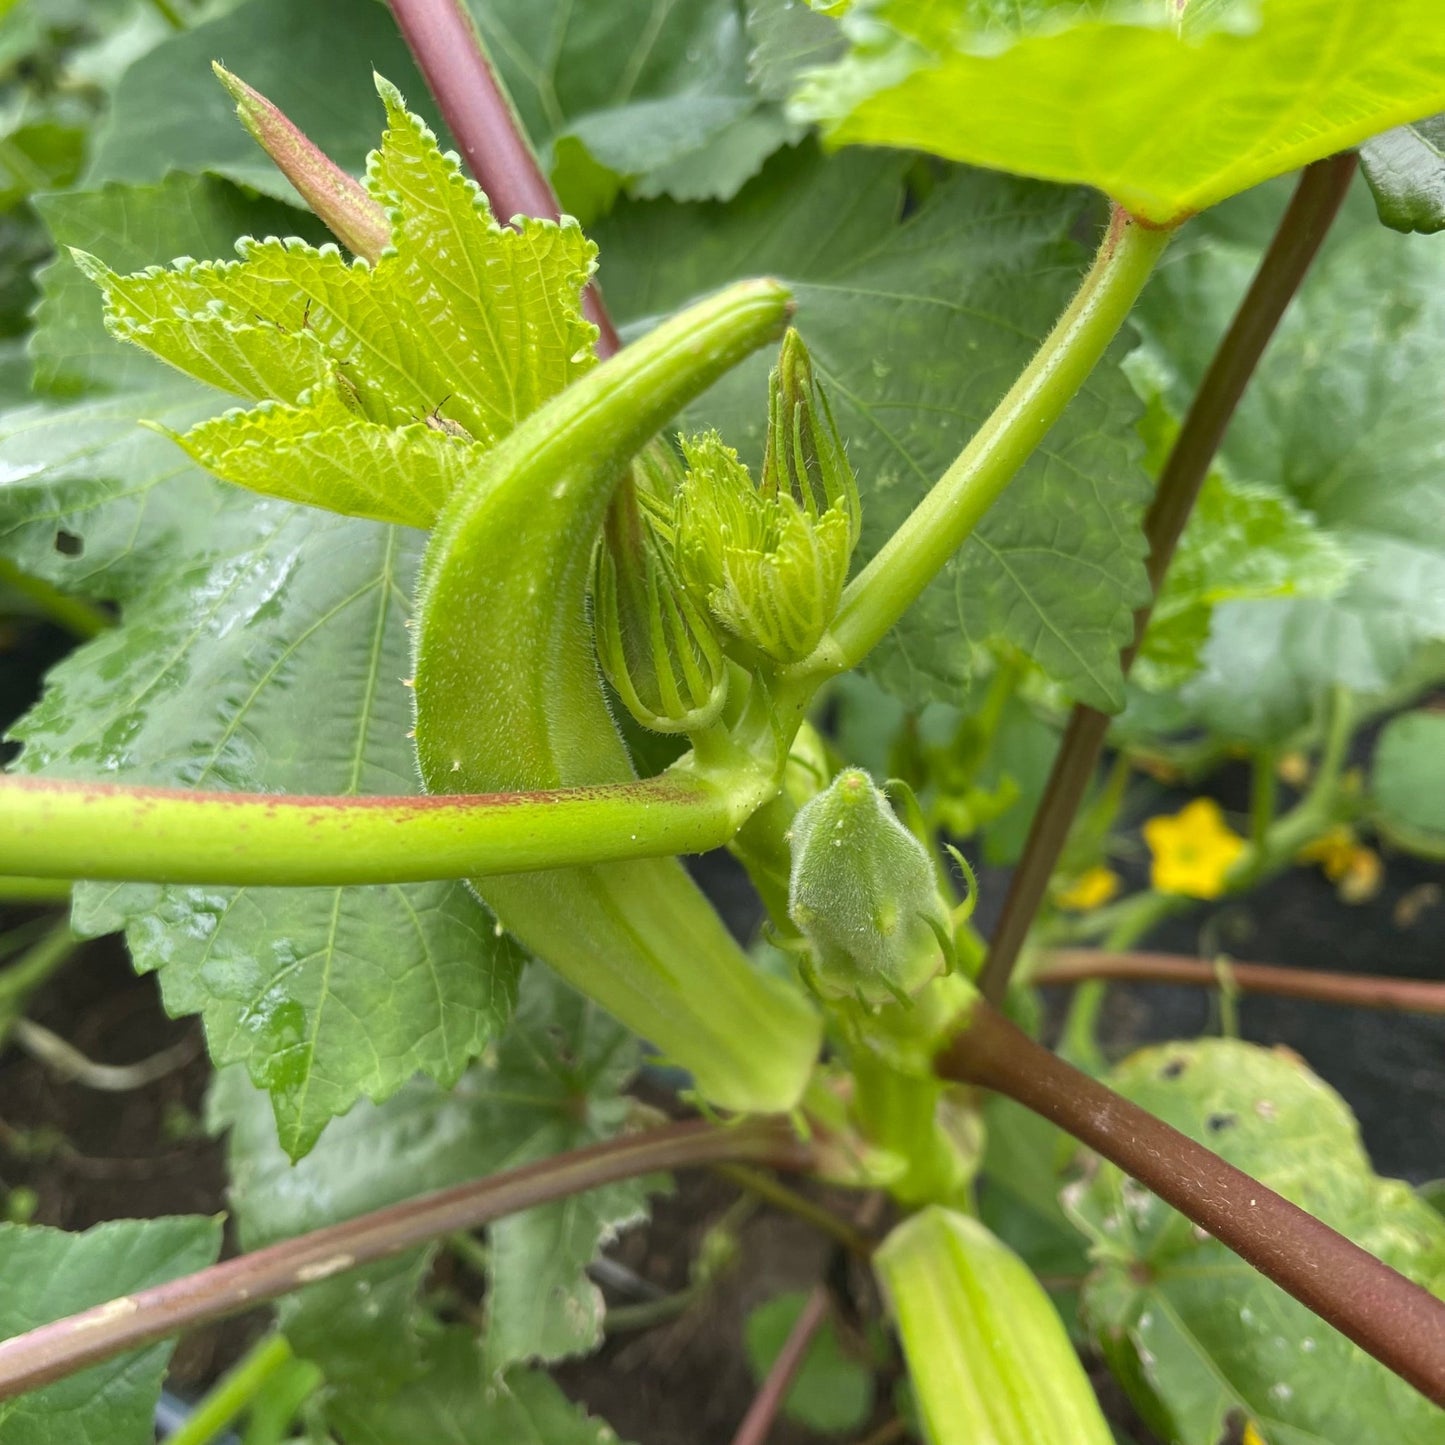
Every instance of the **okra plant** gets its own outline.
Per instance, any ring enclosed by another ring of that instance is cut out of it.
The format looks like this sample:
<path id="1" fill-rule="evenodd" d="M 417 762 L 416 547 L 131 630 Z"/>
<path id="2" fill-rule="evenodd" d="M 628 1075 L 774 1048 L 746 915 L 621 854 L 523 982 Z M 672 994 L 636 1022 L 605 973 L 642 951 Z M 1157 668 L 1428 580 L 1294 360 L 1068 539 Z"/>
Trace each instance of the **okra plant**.
<path id="1" fill-rule="evenodd" d="M 29 199 L 56 247 L 0 423 L 2 576 L 15 595 L 81 636 L 12 733 L 20 746 L 0 784 L 0 885 L 21 902 L 71 890 L 71 919 L 0 976 L 0 1029 L 81 938 L 119 930 L 174 1014 L 201 1014 L 213 1062 L 209 1123 L 227 1136 L 235 1249 L 206 1217 L 0 1227 L 0 1441 L 146 1441 L 173 1339 L 189 1327 L 274 1304 L 274 1325 L 172 1438 L 377 1444 L 611 1439 L 545 1372 L 624 1326 L 588 1269 L 681 1168 L 725 1165 L 861 1258 L 878 1286 L 869 1370 L 908 1388 L 815 1426 L 935 1445 L 1104 1445 L 1137 1429 L 1180 1443 L 1445 1442 L 1445 1222 L 1423 1194 L 1374 1174 L 1347 1107 L 1299 1058 L 1220 1037 L 1153 1047 L 1110 1066 L 1094 1028 L 1102 977 L 1150 972 L 1135 946 L 1159 921 L 1306 863 L 1364 897 L 1390 849 L 1445 857 L 1441 713 L 1415 704 L 1445 677 L 1445 508 L 1438 387 L 1445 267 L 1445 229 L 1445 30 L 1424 0 L 617 1 L 267 0 L 190 7 L 173 0 L 140 28 L 79 182 Z M 762 1442 L 831 1309 L 824 1289 L 798 1315 L 735 1439 Z M 1132 830 L 1158 778 L 1192 787 L 1241 752 L 1253 776 L 1247 823 L 1203 795 Z M 678 858 L 724 849 L 748 876 L 762 921 L 743 942 Z M 1194 960 L 1228 985 L 1380 1002 L 1389 985 Z M 1078 982 L 1057 1052 L 1044 1046 L 1039 984 Z M 733 1247 L 719 1233 L 678 1307 L 702 1311 Z M 1136 1413 L 1107 1419 L 1079 1351 L 1113 1371 Z M 975 915 L 981 865 L 1012 867 L 996 924 Z M 1351 766 L 1357 733 L 1385 717 L 1366 775 Z M 1128 893 L 1114 864 L 1133 846 L 1150 878 Z"/>

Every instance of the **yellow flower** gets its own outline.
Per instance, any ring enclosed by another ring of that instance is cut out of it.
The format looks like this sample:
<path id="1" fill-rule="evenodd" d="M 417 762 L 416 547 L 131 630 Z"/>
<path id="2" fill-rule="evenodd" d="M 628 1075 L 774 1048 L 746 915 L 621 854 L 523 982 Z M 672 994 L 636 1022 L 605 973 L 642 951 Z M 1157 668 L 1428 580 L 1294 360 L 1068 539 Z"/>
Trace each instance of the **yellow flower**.
<path id="1" fill-rule="evenodd" d="M 1304 846 L 1297 855 L 1297 860 L 1304 863 L 1317 862 L 1328 879 L 1336 884 L 1339 897 L 1346 903 L 1355 904 L 1366 902 L 1378 894 L 1383 882 L 1383 862 L 1374 850 L 1360 843 L 1352 829 L 1342 824 L 1337 824 Z"/>
<path id="2" fill-rule="evenodd" d="M 1251 1420 L 1246 1425 L 1242 1440 L 1242 1445 L 1267 1445 L 1265 1439 Z"/>
<path id="3" fill-rule="evenodd" d="M 1119 892 L 1121 881 L 1118 875 L 1106 866 L 1099 865 L 1090 868 L 1072 880 L 1069 885 L 1056 894 L 1056 901 L 1061 908 L 1073 911 L 1087 912 L 1099 908 L 1114 898 Z"/>
<path id="4" fill-rule="evenodd" d="M 1208 900 L 1222 895 L 1226 877 L 1246 847 L 1245 840 L 1229 828 L 1217 803 L 1209 798 L 1194 799 L 1178 815 L 1149 818 L 1141 830 L 1152 855 L 1150 882 L 1155 891 Z"/>

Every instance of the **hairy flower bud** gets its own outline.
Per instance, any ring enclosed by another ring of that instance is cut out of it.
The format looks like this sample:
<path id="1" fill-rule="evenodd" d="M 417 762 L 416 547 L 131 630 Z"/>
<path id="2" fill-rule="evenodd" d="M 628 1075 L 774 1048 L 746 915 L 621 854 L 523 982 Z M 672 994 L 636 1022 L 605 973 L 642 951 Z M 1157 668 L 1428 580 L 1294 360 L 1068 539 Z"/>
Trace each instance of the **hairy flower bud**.
<path id="1" fill-rule="evenodd" d="M 761 478 L 757 487 L 734 450 L 712 433 L 683 442 L 688 471 L 676 499 L 676 549 L 682 578 L 738 644 L 747 660 L 758 654 L 783 664 L 801 660 L 815 649 L 836 612 L 860 529 L 860 508 L 857 485 L 827 403 L 817 385 L 801 339 L 790 330 L 770 382 L 769 427 Z"/>
<path id="2" fill-rule="evenodd" d="M 863 771 L 849 768 L 802 808 L 793 823 L 789 915 L 813 948 L 816 959 L 814 984 L 823 992 L 881 1004 L 912 995 L 946 966 L 941 936 L 950 936 L 952 920 L 938 894 L 935 872 L 925 848 L 900 822 L 883 794 Z"/>
<path id="3" fill-rule="evenodd" d="M 593 590 L 594 627 L 598 657 L 606 677 L 634 718 L 646 728 L 665 733 L 686 732 L 706 727 L 719 715 L 727 695 L 727 665 L 710 620 L 678 579 L 666 514 L 680 470 L 672 453 L 657 444 L 639 461 L 611 499 L 594 565 Z"/>

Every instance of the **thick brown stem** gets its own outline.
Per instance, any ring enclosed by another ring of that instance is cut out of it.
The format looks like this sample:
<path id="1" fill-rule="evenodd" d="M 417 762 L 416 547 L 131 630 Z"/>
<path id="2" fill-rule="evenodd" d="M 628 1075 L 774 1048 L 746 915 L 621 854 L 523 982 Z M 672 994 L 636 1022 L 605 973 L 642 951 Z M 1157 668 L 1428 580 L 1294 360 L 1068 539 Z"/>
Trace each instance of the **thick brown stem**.
<path id="1" fill-rule="evenodd" d="M 1127 676 L 1181 533 L 1241 397 L 1280 320 L 1304 278 L 1346 194 L 1358 159 L 1352 151 L 1308 166 L 1250 286 L 1205 375 L 1159 479 L 1154 500 L 1145 520 L 1151 600 L 1136 613 L 1133 640 L 1121 657 L 1121 667 Z M 1108 716 L 1082 705 L 1075 706 L 1011 884 L 980 980 L 986 998 L 1000 1002 L 1094 772 L 1109 725 Z"/>
<path id="2" fill-rule="evenodd" d="M 235 1314 L 312 1283 L 453 1233 L 472 1230 L 494 1219 L 615 1181 L 664 1170 L 729 1161 L 760 1163 L 777 1168 L 807 1168 L 812 1154 L 783 1120 L 757 1119 L 722 1128 L 699 1122 L 684 1122 L 609 1141 L 409 1201 L 291 1239 L 45 1325 L 0 1343 L 0 1401 L 191 1327 Z"/>
<path id="3" fill-rule="evenodd" d="M 1178 1131 L 1053 1055 L 986 1004 L 981 1004 L 936 1062 L 941 1076 L 995 1090 L 1049 1120 L 1138 1180 L 1435 1402 L 1445 1406 L 1445 1303 L 1304 1211 Z"/>
<path id="4" fill-rule="evenodd" d="M 392 11 L 432 93 L 475 178 L 500 219 L 522 216 L 556 220 L 561 213 L 557 198 L 536 159 L 519 120 L 487 56 L 478 33 L 460 0 L 390 0 Z M 621 341 L 594 284 L 583 297 L 586 314 L 599 328 L 597 354 L 604 359 L 620 349 Z"/>
<path id="5" fill-rule="evenodd" d="M 732 1445 L 764 1445 L 812 1342 L 828 1315 L 830 1294 L 827 1284 L 819 1284 L 813 1289 L 759 1391 L 753 1400 L 733 1439 Z"/>
<path id="6" fill-rule="evenodd" d="M 1048 952 L 1043 967 L 1032 976 L 1032 982 L 1045 985 L 1071 984 L 1095 979 L 1215 987 L 1228 982 L 1244 992 L 1260 993 L 1377 1010 L 1445 1014 L 1445 982 L 1353 975 L 1229 961 L 1219 966 L 1204 960 L 1154 952 L 1114 952 L 1090 949 L 1059 949 Z"/>

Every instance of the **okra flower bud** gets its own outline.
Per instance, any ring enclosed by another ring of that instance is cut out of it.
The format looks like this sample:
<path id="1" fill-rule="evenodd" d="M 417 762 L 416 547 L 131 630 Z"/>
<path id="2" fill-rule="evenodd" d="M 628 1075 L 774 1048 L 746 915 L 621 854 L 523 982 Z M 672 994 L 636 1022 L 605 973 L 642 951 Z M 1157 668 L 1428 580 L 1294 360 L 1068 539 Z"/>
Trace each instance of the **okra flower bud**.
<path id="1" fill-rule="evenodd" d="M 977 1220 L 934 1205 L 919 1212 L 894 1229 L 874 1255 L 874 1265 L 897 1322 L 927 1441 L 934 1445 L 1111 1445 L 1114 1439 L 1065 1328 L 1042 1286 L 1024 1263 Z"/>
<path id="2" fill-rule="evenodd" d="M 657 445 L 618 489 L 610 505 L 594 566 L 593 591 L 594 629 L 599 660 L 607 678 L 630 713 L 643 726 L 662 733 L 687 732 L 706 727 L 719 715 L 727 695 L 727 665 L 709 617 L 682 585 L 677 573 L 666 516 L 675 479 L 666 475 L 677 463 Z"/>
<path id="3" fill-rule="evenodd" d="M 788 914 L 812 947 L 816 962 L 811 982 L 822 992 L 878 1005 L 912 995 L 946 966 L 942 939 L 952 936 L 950 914 L 939 897 L 934 869 L 924 846 L 902 824 L 881 792 L 861 769 L 846 770 L 800 810 L 791 829 L 792 858 Z"/>
<path id="4" fill-rule="evenodd" d="M 757 487 L 734 451 L 713 432 L 684 442 L 688 472 L 676 499 L 676 550 L 684 581 L 741 647 L 745 661 L 758 654 L 781 664 L 800 661 L 816 647 L 834 617 L 860 531 L 860 506 L 857 485 L 828 405 L 814 379 L 806 351 L 797 333 L 789 330 L 770 380 L 769 427 L 761 478 Z"/>

